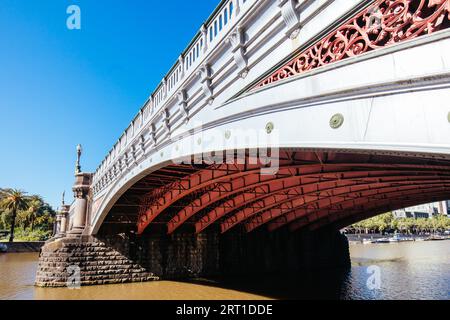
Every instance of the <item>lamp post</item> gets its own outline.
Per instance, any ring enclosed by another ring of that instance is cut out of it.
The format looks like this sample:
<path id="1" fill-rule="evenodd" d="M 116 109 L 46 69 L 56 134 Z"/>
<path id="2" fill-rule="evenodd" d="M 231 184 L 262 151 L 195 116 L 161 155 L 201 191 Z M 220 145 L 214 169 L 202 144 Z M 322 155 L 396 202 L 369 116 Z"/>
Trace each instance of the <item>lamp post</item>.
<path id="1" fill-rule="evenodd" d="M 81 169 L 80 160 L 82 153 L 82 148 L 81 144 L 78 144 L 76 148 L 77 152 L 77 158 L 76 163 L 75 174 L 77 174 L 81 173 Z"/>
<path id="2" fill-rule="evenodd" d="M 77 157 L 75 169 L 75 181 L 74 185 L 72 189 L 74 193 L 75 200 L 73 204 L 74 208 L 73 209 L 73 222 L 71 230 L 67 232 L 68 236 L 76 237 L 81 236 L 86 226 L 86 217 L 88 201 L 88 196 L 90 188 L 92 177 L 91 173 L 82 173 L 81 169 L 80 160 L 82 153 L 82 147 L 79 143 L 76 148 L 77 152 Z"/>

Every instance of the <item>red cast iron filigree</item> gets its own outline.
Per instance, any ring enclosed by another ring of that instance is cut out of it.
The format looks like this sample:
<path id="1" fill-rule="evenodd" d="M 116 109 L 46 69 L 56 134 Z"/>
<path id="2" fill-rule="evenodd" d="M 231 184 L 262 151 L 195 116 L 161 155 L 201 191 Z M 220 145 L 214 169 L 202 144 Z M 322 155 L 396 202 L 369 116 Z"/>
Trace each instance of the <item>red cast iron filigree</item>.
<path id="1" fill-rule="evenodd" d="M 261 88 L 270 84 L 341 60 L 428 34 L 450 27 L 450 0 L 378 0 L 336 30 L 332 32 L 316 44 L 309 48 L 277 71 L 256 85 L 253 89 Z"/>

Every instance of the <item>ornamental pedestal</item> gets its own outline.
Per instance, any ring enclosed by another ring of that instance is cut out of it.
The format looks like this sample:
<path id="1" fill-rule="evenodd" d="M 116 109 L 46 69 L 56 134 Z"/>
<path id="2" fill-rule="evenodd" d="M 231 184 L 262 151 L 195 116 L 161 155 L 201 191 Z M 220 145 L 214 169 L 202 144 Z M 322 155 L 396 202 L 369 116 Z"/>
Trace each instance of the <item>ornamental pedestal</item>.
<path id="1" fill-rule="evenodd" d="M 66 236 L 67 230 L 67 225 L 68 221 L 67 217 L 69 213 L 70 207 L 70 205 L 66 205 L 62 204 L 61 211 L 57 213 L 56 218 L 56 233 L 55 237 L 58 238 L 62 238 Z"/>
<path id="2" fill-rule="evenodd" d="M 67 232 L 68 237 L 77 237 L 81 236 L 86 226 L 86 219 L 88 199 L 92 175 L 89 173 L 77 173 L 75 176 L 76 179 L 74 184 L 73 189 L 75 200 L 73 206 L 74 213 L 71 230 Z"/>

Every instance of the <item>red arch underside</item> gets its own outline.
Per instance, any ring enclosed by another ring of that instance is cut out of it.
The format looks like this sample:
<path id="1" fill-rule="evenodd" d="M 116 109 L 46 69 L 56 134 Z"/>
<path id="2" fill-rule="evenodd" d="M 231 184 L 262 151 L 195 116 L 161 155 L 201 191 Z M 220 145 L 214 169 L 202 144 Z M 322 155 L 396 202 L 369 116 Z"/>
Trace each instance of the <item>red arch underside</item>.
<path id="1" fill-rule="evenodd" d="M 142 197 L 139 209 L 140 213 L 137 224 L 138 234 L 143 233 L 147 227 L 153 224 L 166 224 L 168 234 L 176 232 L 180 227 L 185 226 L 194 232 L 202 232 L 214 226 L 219 226 L 222 233 L 241 225 L 249 232 L 265 226 L 271 232 L 287 225 L 292 231 L 307 226 L 319 226 L 332 223 L 336 224 L 384 212 L 383 210 L 428 202 L 436 198 L 450 198 L 450 161 L 402 156 L 392 156 L 340 153 L 327 153 L 284 151 L 280 153 L 280 168 L 275 175 L 261 175 L 261 166 L 249 163 L 249 158 L 242 164 L 226 164 L 194 168 L 194 173 L 184 175 L 172 182 L 153 189 Z M 175 171 L 177 166 L 171 166 L 170 170 Z"/>

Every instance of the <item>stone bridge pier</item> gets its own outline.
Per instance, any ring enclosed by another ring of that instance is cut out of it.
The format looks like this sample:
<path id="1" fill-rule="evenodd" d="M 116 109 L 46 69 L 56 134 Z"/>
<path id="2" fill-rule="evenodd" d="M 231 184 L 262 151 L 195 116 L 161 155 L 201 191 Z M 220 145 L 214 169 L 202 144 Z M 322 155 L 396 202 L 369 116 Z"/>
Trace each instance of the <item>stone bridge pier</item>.
<path id="1" fill-rule="evenodd" d="M 57 233 L 41 249 L 35 285 L 42 287 L 62 287 L 74 285 L 94 285 L 174 279 L 185 279 L 199 277 L 230 277 L 234 276 L 295 273 L 304 270 L 308 270 L 345 268 L 351 266 L 347 238 L 332 227 L 328 226 L 315 231 L 305 229 L 295 232 L 285 228 L 270 233 L 263 229 L 248 234 L 244 228 L 236 228 L 231 232 L 222 235 L 218 226 L 197 234 L 181 231 L 169 235 L 165 232 L 146 231 L 139 235 L 133 230 L 122 230 L 116 226 L 102 228 L 96 236 L 84 234 L 88 212 L 90 174 L 76 172 L 73 190 L 75 199 L 72 206 L 65 205 L 63 200 L 56 222 Z"/>
<path id="2" fill-rule="evenodd" d="M 181 233 L 170 235 L 159 235 L 145 234 L 138 236 L 133 233 L 105 234 L 96 236 L 66 237 L 49 242 L 42 248 L 35 285 L 43 287 L 64 287 L 78 281 L 80 285 L 95 285 L 158 280 L 177 280 L 201 277 L 227 277 L 251 275 L 262 276 L 269 274 L 287 274 L 322 269 L 346 268 L 351 266 L 347 238 L 332 228 L 325 228 L 315 231 L 305 230 L 294 232 L 285 229 L 271 233 L 259 231 L 250 234 L 238 229 L 221 236 L 218 230 L 209 230 L 200 234 Z M 76 269 L 79 268 L 79 278 L 74 278 Z"/>

